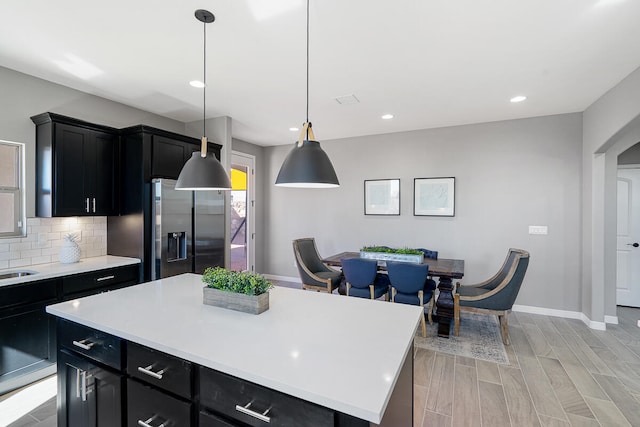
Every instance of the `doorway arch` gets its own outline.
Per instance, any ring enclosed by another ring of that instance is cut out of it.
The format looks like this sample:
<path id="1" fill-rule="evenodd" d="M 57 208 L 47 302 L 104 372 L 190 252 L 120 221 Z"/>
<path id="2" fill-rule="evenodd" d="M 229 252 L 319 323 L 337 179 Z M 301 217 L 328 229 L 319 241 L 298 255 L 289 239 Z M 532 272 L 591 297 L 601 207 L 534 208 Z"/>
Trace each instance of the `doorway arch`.
<path id="1" fill-rule="evenodd" d="M 605 151 L 604 184 L 604 196 L 603 200 L 604 222 L 603 226 L 604 234 L 604 279 L 601 294 L 594 285 L 593 296 L 599 294 L 605 296 L 602 300 L 604 317 L 604 322 L 617 324 L 616 274 L 617 247 L 616 243 L 617 229 L 617 180 L 618 156 L 628 149 L 640 142 L 640 118 L 636 118 L 604 145 L 610 147 Z"/>

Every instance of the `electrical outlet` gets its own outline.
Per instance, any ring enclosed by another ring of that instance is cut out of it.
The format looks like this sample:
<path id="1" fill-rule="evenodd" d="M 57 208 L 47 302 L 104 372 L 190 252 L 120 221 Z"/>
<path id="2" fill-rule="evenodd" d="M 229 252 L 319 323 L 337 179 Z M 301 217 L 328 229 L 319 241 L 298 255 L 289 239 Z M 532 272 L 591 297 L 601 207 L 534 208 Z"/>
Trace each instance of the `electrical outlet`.
<path id="1" fill-rule="evenodd" d="M 548 227 L 546 226 L 529 226 L 529 234 L 543 235 L 547 235 L 548 233 Z"/>

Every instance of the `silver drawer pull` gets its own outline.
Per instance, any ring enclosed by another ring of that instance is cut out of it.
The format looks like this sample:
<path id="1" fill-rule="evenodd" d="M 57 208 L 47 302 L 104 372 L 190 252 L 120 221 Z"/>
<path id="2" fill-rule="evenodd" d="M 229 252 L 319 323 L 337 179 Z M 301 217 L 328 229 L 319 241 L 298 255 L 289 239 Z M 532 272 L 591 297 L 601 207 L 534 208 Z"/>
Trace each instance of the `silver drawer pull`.
<path id="1" fill-rule="evenodd" d="M 137 421 L 138 425 L 142 427 L 164 427 L 166 423 L 162 423 L 157 426 L 153 426 L 150 424 L 153 420 L 153 417 L 150 418 L 144 421 L 140 420 Z"/>
<path id="2" fill-rule="evenodd" d="M 269 408 L 262 413 L 255 412 L 249 408 L 253 402 L 250 402 L 244 406 L 236 405 L 235 409 L 240 412 L 260 420 L 267 423 L 270 423 L 270 417 L 266 416 L 269 412 L 271 408 Z"/>
<path id="3" fill-rule="evenodd" d="M 107 276 L 101 277 L 96 279 L 96 281 L 100 282 L 101 281 L 113 279 L 116 277 L 113 275 L 109 275 L 111 276 Z"/>
<path id="4" fill-rule="evenodd" d="M 96 344 L 87 340 L 89 339 L 83 339 L 85 340 L 77 341 L 72 341 L 72 344 L 82 349 L 87 350 L 89 350 Z"/>
<path id="5" fill-rule="evenodd" d="M 149 365 L 149 366 L 142 368 L 144 367 L 139 367 L 137 368 L 139 372 L 143 373 L 157 379 L 162 379 L 165 372 L 165 369 L 159 370 L 161 371 L 155 372 L 151 371 L 153 365 Z"/>

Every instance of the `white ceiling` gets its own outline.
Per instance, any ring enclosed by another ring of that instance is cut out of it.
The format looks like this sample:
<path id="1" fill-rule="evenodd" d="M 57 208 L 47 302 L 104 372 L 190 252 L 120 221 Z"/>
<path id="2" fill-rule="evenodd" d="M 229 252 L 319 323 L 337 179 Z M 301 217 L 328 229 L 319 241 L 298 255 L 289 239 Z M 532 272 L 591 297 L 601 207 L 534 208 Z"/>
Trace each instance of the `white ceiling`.
<path id="1" fill-rule="evenodd" d="M 310 117 L 319 140 L 581 111 L 640 66 L 640 0 L 311 0 L 310 51 Z M 192 16 L 196 9 L 205 8 L 216 14 L 216 22 L 207 26 L 208 74 L 207 117 L 232 116 L 234 137 L 261 145 L 291 144 L 298 136 L 288 129 L 305 121 L 305 0 L 113 0 L 100 2 L 83 0 L 32 0 L 0 2 L 0 65 L 187 123 L 202 118 L 202 90 L 187 85 L 190 80 L 202 79 L 202 57 L 203 25 Z M 73 62 L 89 64 L 89 76 L 78 77 L 63 68 Z M 334 98 L 354 94 L 361 102 L 354 105 L 339 105 Z M 511 104 L 508 99 L 521 93 L 529 97 L 524 103 Z M 383 113 L 395 114 L 393 120 L 381 120 Z"/>

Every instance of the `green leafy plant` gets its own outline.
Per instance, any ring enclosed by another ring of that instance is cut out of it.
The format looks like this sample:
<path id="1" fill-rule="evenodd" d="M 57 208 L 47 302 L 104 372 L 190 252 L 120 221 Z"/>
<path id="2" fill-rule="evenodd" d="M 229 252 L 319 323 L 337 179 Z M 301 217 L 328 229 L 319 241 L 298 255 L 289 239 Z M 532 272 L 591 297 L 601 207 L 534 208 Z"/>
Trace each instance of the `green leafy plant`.
<path id="1" fill-rule="evenodd" d="M 233 271 L 218 267 L 213 268 L 209 267 L 204 272 L 202 280 L 208 287 L 231 292 L 249 295 L 259 295 L 264 293 L 273 288 L 273 284 L 261 275 L 254 273 Z"/>
<path id="2" fill-rule="evenodd" d="M 373 246 L 365 246 L 360 249 L 362 251 L 369 252 L 386 253 L 390 253 L 412 255 L 420 255 L 424 253 L 416 249 L 406 248 L 391 248 L 384 246 L 371 245 Z"/>

